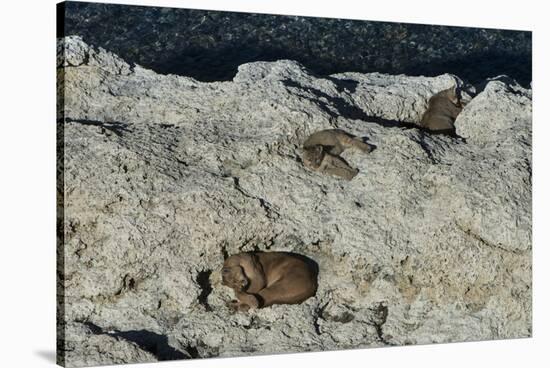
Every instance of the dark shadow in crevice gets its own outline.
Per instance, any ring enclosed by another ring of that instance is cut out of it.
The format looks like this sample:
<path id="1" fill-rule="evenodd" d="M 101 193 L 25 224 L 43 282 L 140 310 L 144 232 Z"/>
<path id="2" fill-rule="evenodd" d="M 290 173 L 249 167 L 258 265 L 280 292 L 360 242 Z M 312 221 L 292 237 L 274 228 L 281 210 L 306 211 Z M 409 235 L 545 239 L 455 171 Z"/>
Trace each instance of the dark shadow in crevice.
<path id="1" fill-rule="evenodd" d="M 315 308 L 313 316 L 313 326 L 316 333 L 319 337 L 322 334 L 321 327 L 319 323 L 319 319 L 324 320 L 323 315 L 324 312 L 328 304 L 328 302 L 322 305 L 319 305 Z"/>
<path id="2" fill-rule="evenodd" d="M 328 77 L 323 78 L 329 80 L 335 84 L 336 88 L 339 93 L 346 92 L 351 93 L 355 93 L 356 90 L 359 83 L 357 81 L 349 79 L 341 79 L 330 76 L 326 76 Z"/>
<path id="3" fill-rule="evenodd" d="M 315 95 L 318 99 L 314 99 L 301 95 L 300 97 L 308 99 L 320 106 L 319 107 L 333 118 L 340 117 L 353 120 L 360 120 L 380 125 L 384 127 L 396 127 L 406 129 L 419 129 L 424 137 L 424 134 L 435 135 L 444 135 L 461 140 L 465 143 L 465 139 L 457 134 L 455 129 L 433 131 L 422 127 L 417 124 L 410 122 L 387 119 L 375 116 L 371 116 L 367 114 L 361 109 L 346 102 L 343 98 L 330 96 L 324 92 L 314 88 L 301 85 L 295 81 L 289 80 L 284 80 L 283 83 L 286 87 L 295 88 L 307 91 Z M 328 107 L 329 104 L 336 109 L 336 112 Z M 362 137 L 363 141 L 366 142 L 366 137 Z M 339 79 L 332 79 L 337 83 Z M 323 103 L 323 100 L 328 101 Z"/>
<path id="4" fill-rule="evenodd" d="M 221 245 L 221 251 L 224 262 L 229 256 L 229 254 L 227 250 L 227 243 L 223 242 Z"/>
<path id="5" fill-rule="evenodd" d="M 91 322 L 83 322 L 84 325 L 89 328 L 90 331 L 94 334 L 99 335 L 97 334 L 102 334 L 104 333 L 102 328 Z"/>
<path id="6" fill-rule="evenodd" d="M 196 280 L 201 289 L 201 292 L 198 298 L 199 303 L 205 307 L 206 311 L 211 311 L 212 309 L 208 303 L 208 297 L 212 291 L 212 287 L 210 281 L 210 276 L 212 272 L 211 270 L 206 270 L 198 273 Z"/>
<path id="7" fill-rule="evenodd" d="M 201 357 L 198 351 L 197 347 L 191 345 L 187 345 L 186 348 L 187 353 L 188 353 L 190 358 L 194 359 L 198 358 L 202 358 Z"/>
<path id="8" fill-rule="evenodd" d="M 132 331 L 117 332 L 108 335 L 122 338 L 135 343 L 145 350 L 156 356 L 160 360 L 168 360 L 185 359 L 190 357 L 172 347 L 168 343 L 168 339 L 166 336 L 158 334 L 145 330 L 136 330 Z"/>
<path id="9" fill-rule="evenodd" d="M 428 157 L 432 164 L 436 164 L 437 162 L 428 146 L 425 141 L 425 131 L 422 131 L 420 135 L 420 140 L 419 138 L 418 143 L 421 147 L 426 153 Z"/>
<path id="10" fill-rule="evenodd" d="M 361 120 L 374 123 L 386 127 L 420 128 L 418 125 L 408 122 L 386 119 L 369 115 L 359 108 L 350 104 L 340 97 L 333 97 L 320 90 L 310 87 L 301 85 L 295 81 L 287 79 L 282 81 L 285 86 L 291 88 L 297 88 L 311 93 L 316 96 L 316 99 L 306 97 L 302 95 L 300 97 L 308 99 L 319 105 L 321 109 L 334 118 L 341 117 L 352 120 Z M 327 104 L 332 105 L 336 110 L 336 112 L 329 108 Z M 321 99 L 325 99 L 328 103 L 324 103 Z"/>
<path id="11" fill-rule="evenodd" d="M 96 120 L 82 119 L 64 118 L 64 123 L 76 123 L 84 125 L 95 126 L 100 127 L 105 130 L 112 132 L 118 136 L 118 137 L 122 137 L 124 132 L 133 132 L 128 128 L 128 124 L 120 122 L 104 122 Z"/>
<path id="12" fill-rule="evenodd" d="M 106 332 L 100 327 L 90 322 L 83 322 L 89 328 L 92 333 L 97 335 L 102 334 L 123 339 L 137 344 L 140 348 L 153 354 L 159 361 L 168 360 L 188 359 L 194 357 L 189 353 L 187 355 L 169 345 L 167 336 L 158 334 L 147 330 L 140 330 L 120 331 Z"/>
<path id="13" fill-rule="evenodd" d="M 388 341 L 384 333 L 383 334 L 382 326 L 386 323 L 388 315 L 388 306 L 383 303 L 379 303 L 375 308 L 371 309 L 372 314 L 370 315 L 371 322 L 375 328 L 377 336 L 380 342 L 384 343 L 386 345 L 395 345 Z"/>

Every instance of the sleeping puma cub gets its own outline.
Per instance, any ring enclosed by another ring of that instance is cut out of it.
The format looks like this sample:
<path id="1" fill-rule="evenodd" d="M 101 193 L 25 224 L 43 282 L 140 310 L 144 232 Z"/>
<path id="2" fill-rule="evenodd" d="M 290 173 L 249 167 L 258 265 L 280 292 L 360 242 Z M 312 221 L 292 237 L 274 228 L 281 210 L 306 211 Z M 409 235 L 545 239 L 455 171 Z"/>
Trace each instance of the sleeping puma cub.
<path id="1" fill-rule="evenodd" d="M 374 148 L 370 145 L 340 129 L 329 129 L 313 133 L 306 140 L 303 145 L 303 162 L 305 166 L 314 171 L 327 174 L 341 177 L 349 181 L 358 174 L 358 169 L 353 168 L 343 159 L 338 155 L 348 148 L 354 147 L 368 154 Z"/>

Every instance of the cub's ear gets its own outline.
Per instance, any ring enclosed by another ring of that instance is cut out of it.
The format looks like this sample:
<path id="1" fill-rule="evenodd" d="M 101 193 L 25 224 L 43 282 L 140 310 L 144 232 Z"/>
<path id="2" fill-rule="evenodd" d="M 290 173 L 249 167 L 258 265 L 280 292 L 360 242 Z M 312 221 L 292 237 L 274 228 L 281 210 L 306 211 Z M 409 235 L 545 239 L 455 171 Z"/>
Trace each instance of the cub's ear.
<path id="1" fill-rule="evenodd" d="M 246 252 L 241 255 L 240 266 L 244 268 L 252 267 L 256 267 L 257 265 L 257 261 L 255 255 L 251 252 Z"/>

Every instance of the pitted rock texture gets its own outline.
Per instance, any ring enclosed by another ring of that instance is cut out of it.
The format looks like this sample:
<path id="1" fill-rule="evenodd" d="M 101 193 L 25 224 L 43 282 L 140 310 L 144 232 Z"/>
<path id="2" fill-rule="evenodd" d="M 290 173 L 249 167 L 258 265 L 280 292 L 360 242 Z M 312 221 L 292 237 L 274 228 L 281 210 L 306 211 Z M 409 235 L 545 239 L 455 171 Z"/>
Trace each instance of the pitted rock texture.
<path id="1" fill-rule="evenodd" d="M 112 363 L 338 349 L 526 337 L 531 335 L 531 91 L 502 76 L 466 96 L 470 100 L 456 121 L 458 137 L 430 134 L 416 128 L 432 94 L 462 81 L 448 74 L 433 78 L 351 73 L 318 78 L 295 61 L 257 62 L 241 65 L 233 81 L 205 83 L 184 76 L 160 75 L 136 65 L 130 65 L 109 52 L 86 45 L 79 37 L 59 39 L 58 71 L 60 103 L 58 127 L 63 138 L 63 197 L 61 301 L 65 301 L 60 350 L 69 366 Z M 299 305 L 281 305 L 235 314 L 225 304 L 233 298 L 232 291 L 221 285 L 220 270 L 225 256 L 248 250 L 290 251 L 306 255 L 319 263 L 319 287 L 316 296 Z M 336 127 L 366 139 L 377 148 L 367 156 L 349 149 L 341 155 L 361 172 L 350 182 L 308 171 L 301 163 L 301 143 L 314 131 Z"/>
<path id="2" fill-rule="evenodd" d="M 83 366 L 98 365 L 123 364 L 129 361 L 152 362 L 158 361 L 155 356 L 130 340 L 119 337 L 115 334 L 101 331 L 98 327 L 88 323 L 76 322 L 71 322 L 66 325 L 66 333 L 71 337 L 67 341 L 64 347 L 66 352 L 60 364 L 70 366 Z"/>

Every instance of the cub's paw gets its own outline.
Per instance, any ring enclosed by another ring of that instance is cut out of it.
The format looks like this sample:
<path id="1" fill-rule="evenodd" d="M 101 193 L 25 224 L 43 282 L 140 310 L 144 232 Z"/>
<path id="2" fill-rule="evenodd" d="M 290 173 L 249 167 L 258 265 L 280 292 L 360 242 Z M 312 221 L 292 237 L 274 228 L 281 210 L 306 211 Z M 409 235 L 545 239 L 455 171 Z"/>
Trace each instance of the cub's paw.
<path id="1" fill-rule="evenodd" d="M 237 310 L 241 312 L 248 311 L 250 308 L 250 306 L 246 304 L 240 303 Z"/>
<path id="2" fill-rule="evenodd" d="M 239 298 L 240 299 L 242 304 L 246 304 L 248 308 L 258 308 L 259 306 L 258 300 L 254 295 L 248 294 L 243 294 L 245 295 L 240 295 Z"/>
<path id="3" fill-rule="evenodd" d="M 237 300 L 233 300 L 227 303 L 228 308 L 235 312 L 239 312 L 248 311 L 250 308 L 250 306 L 241 302 Z"/>

